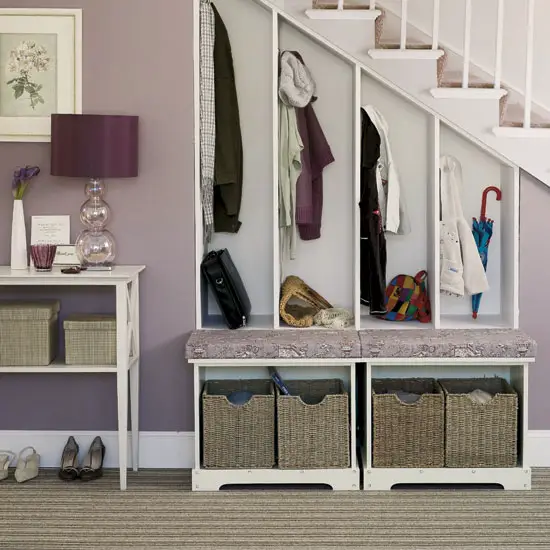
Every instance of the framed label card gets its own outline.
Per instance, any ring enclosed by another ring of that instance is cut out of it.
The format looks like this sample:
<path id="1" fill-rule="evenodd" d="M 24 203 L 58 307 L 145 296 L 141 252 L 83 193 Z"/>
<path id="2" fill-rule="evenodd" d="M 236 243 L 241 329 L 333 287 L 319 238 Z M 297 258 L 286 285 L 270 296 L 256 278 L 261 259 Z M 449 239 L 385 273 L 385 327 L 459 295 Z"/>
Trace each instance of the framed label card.
<path id="1" fill-rule="evenodd" d="M 65 215 L 61 216 L 32 216 L 31 221 L 31 244 L 45 244 L 66 245 L 70 245 L 70 216 Z"/>
<path id="2" fill-rule="evenodd" d="M 76 253 L 75 245 L 58 245 L 53 263 L 54 266 L 69 266 L 80 265 L 80 262 Z"/>
<path id="3" fill-rule="evenodd" d="M 81 114 L 82 107 L 82 9 L 22 9 L 2 8 L 0 12 L 0 141 L 35 142 L 49 142 L 51 137 L 51 113 Z"/>

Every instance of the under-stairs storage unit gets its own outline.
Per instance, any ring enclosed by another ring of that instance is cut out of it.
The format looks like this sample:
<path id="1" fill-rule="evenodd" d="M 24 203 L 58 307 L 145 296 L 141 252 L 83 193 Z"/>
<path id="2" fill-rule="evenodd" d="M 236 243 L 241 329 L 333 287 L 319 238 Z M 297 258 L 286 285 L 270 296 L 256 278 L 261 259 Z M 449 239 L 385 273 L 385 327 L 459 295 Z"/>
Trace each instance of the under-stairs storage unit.
<path id="1" fill-rule="evenodd" d="M 231 41 L 239 103 L 244 155 L 243 197 L 240 216 L 242 224 L 237 234 L 218 233 L 205 245 L 200 197 L 199 57 L 197 24 L 195 35 L 195 95 L 196 331 L 187 349 L 194 371 L 196 445 L 193 479 L 194 490 L 216 490 L 227 484 L 325 483 L 335 489 L 360 489 L 359 469 L 363 468 L 363 489 L 389 489 L 398 483 L 446 483 L 451 473 L 455 483 L 499 483 L 510 489 L 530 488 L 530 468 L 523 451 L 527 426 L 527 372 L 535 351 L 518 334 L 519 168 L 469 129 L 456 123 L 448 100 L 437 100 L 428 92 L 438 84 L 439 55 L 398 59 L 372 58 L 367 51 L 375 47 L 377 9 L 350 22 L 348 13 L 334 20 L 324 14 L 305 14 L 312 4 L 304 0 L 224 0 L 215 3 L 227 27 Z M 341 379 L 350 397 L 350 467 L 327 469 L 210 469 L 202 464 L 200 397 L 206 380 L 266 379 L 268 366 L 276 366 L 286 380 Z M 375 378 L 458 378 L 497 375 L 507 379 L 519 394 L 519 463 L 512 469 L 372 468 L 371 380 Z M 408 235 L 387 235 L 387 283 L 396 275 L 427 271 L 432 314 L 430 323 L 384 321 L 372 315 L 360 303 L 360 185 L 361 107 L 373 104 L 387 120 L 393 155 L 410 217 L 411 231 Z M 324 200 L 320 240 L 298 241 L 296 260 L 281 254 L 278 217 L 279 137 L 278 84 L 279 54 L 285 50 L 300 51 L 316 82 L 314 108 L 336 160 L 324 169 Z M 502 201 L 489 194 L 486 215 L 495 220 L 487 273 L 490 288 L 483 295 L 477 320 L 472 317 L 471 297 L 451 298 L 440 293 L 440 156 L 451 155 L 459 161 L 463 171 L 462 202 L 466 219 L 479 217 L 483 190 L 490 185 L 502 191 Z M 353 311 L 354 323 L 344 330 L 290 328 L 279 318 L 280 283 L 287 275 L 297 275 L 333 305 Z M 247 328 L 227 332 L 219 309 L 199 270 L 205 252 L 227 247 L 241 275 L 253 306 Z M 473 116 L 487 126 L 498 114 L 498 101 L 490 106 L 483 100 L 468 102 Z M 194 0 L 197 23 L 200 0 Z"/>

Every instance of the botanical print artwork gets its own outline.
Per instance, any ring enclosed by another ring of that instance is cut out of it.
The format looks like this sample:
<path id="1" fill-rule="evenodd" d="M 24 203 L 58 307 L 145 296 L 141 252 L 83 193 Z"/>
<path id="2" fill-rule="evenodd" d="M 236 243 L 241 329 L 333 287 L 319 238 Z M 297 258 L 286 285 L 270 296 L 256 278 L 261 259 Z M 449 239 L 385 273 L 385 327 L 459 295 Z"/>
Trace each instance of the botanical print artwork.
<path id="1" fill-rule="evenodd" d="M 48 116 L 56 110 L 56 83 L 57 79 L 56 54 L 56 48 L 57 36 L 49 34 L 34 35 L 30 34 L 2 34 L 0 38 L 0 116 L 22 116 L 26 117 L 41 116 Z"/>
<path id="2" fill-rule="evenodd" d="M 7 67 L 8 74 L 15 74 L 15 77 L 5 83 L 11 86 L 14 91 L 14 98 L 18 99 L 27 94 L 29 96 L 31 108 L 35 109 L 38 103 L 44 104 L 44 100 L 40 92 L 43 86 L 33 81 L 33 72 L 44 72 L 50 70 L 50 59 L 48 52 L 44 46 L 33 41 L 22 41 L 15 49 L 11 50 Z"/>

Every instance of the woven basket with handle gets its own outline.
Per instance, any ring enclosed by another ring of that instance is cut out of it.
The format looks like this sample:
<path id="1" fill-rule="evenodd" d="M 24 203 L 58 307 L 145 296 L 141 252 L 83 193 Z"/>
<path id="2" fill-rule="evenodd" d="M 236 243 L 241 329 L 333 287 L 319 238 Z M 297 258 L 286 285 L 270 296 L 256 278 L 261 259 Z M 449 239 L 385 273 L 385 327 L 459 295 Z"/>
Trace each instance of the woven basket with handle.
<path id="1" fill-rule="evenodd" d="M 297 276 L 288 276 L 282 284 L 279 308 L 280 315 L 284 322 L 291 326 L 298 327 L 309 327 L 313 325 L 315 315 L 323 309 L 329 309 L 333 306 L 328 302 L 319 294 Z M 294 303 L 296 301 L 302 303 Z"/>

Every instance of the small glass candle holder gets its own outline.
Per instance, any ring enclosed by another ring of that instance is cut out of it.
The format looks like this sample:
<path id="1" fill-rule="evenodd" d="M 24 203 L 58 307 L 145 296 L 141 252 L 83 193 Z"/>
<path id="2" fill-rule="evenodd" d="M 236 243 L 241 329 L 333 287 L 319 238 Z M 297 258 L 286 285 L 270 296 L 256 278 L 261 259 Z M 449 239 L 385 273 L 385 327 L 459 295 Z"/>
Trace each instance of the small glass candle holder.
<path id="1" fill-rule="evenodd" d="M 48 272 L 52 270 L 53 263 L 57 249 L 57 245 L 45 244 L 38 245 L 31 245 L 31 258 L 32 258 L 35 270 L 39 272 Z"/>

